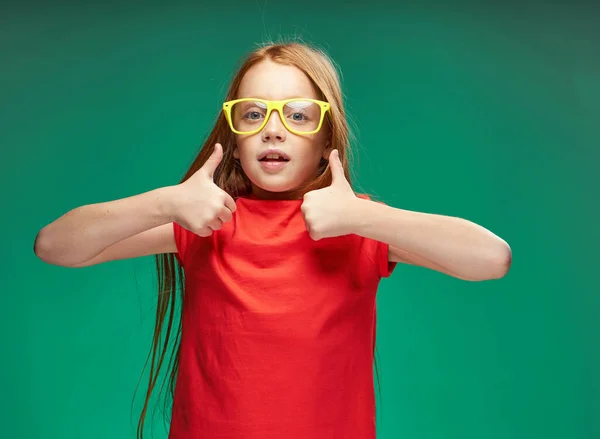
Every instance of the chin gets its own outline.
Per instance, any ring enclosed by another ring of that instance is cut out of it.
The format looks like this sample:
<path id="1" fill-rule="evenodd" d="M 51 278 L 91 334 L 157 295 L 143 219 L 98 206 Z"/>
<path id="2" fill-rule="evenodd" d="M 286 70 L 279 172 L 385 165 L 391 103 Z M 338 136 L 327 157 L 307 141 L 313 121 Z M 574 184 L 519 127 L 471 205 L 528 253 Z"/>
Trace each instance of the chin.
<path id="1" fill-rule="evenodd" d="M 287 180 L 276 181 L 276 179 L 268 178 L 269 179 L 259 178 L 250 178 L 253 188 L 253 192 L 266 198 L 277 198 L 286 199 L 295 197 L 294 193 L 298 188 L 302 184 Z"/>
<path id="2" fill-rule="evenodd" d="M 283 193 L 290 192 L 297 188 L 300 185 L 288 182 L 267 182 L 258 180 L 259 181 L 253 181 L 253 186 L 260 191 L 270 192 L 275 193 Z"/>

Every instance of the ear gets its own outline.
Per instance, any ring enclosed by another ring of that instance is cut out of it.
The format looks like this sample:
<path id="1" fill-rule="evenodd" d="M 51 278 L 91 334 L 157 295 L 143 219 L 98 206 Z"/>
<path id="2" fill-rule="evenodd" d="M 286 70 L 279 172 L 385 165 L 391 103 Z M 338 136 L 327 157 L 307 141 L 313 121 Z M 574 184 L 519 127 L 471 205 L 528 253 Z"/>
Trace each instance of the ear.
<path id="1" fill-rule="evenodd" d="M 331 147 L 331 142 L 328 140 L 326 143 L 325 148 L 322 155 L 322 158 L 328 161 L 330 154 L 333 149 L 332 145 Z"/>
<path id="2" fill-rule="evenodd" d="M 233 156 L 235 159 L 239 159 L 239 151 L 237 146 L 235 146 L 233 152 Z"/>

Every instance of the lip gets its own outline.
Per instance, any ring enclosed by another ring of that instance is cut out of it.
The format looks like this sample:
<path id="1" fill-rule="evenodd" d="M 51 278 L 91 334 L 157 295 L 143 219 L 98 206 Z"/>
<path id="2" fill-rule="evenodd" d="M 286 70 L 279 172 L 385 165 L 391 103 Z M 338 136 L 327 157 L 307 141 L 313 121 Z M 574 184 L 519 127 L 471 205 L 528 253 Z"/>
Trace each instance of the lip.
<path id="1" fill-rule="evenodd" d="M 284 161 L 259 161 L 260 164 L 263 170 L 267 172 L 275 172 L 280 170 L 284 168 L 290 162 Z"/>
<path id="2" fill-rule="evenodd" d="M 257 159 L 260 160 L 264 159 L 268 154 L 277 154 L 279 155 L 288 161 L 290 160 L 290 158 L 286 153 L 279 149 L 267 149 L 260 154 Z"/>

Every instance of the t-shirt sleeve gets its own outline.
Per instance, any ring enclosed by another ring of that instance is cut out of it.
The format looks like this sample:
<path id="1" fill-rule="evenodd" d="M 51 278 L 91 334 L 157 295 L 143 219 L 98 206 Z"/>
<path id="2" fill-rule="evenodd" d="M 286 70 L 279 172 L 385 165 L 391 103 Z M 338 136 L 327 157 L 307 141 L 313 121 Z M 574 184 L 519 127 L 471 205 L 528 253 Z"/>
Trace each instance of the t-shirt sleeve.
<path id="1" fill-rule="evenodd" d="M 173 222 L 174 237 L 176 245 L 177 251 L 174 255 L 181 266 L 185 266 L 187 258 L 186 257 L 193 238 L 192 233 L 175 222 Z"/>
<path id="2" fill-rule="evenodd" d="M 367 247 L 375 250 L 376 251 L 367 252 L 374 255 L 372 260 L 377 266 L 379 276 L 383 278 L 390 277 L 396 266 L 398 263 L 389 261 L 389 244 L 382 242 L 368 239 L 368 243 Z M 356 196 L 368 200 L 372 200 L 367 194 L 359 194 Z M 386 204 L 380 201 L 374 201 L 381 204 Z"/>
<path id="3" fill-rule="evenodd" d="M 390 277 L 396 266 L 398 263 L 389 261 L 389 245 L 385 243 L 377 241 L 377 245 L 378 249 L 377 254 L 377 258 L 379 269 L 379 273 L 380 277 L 385 278 Z"/>

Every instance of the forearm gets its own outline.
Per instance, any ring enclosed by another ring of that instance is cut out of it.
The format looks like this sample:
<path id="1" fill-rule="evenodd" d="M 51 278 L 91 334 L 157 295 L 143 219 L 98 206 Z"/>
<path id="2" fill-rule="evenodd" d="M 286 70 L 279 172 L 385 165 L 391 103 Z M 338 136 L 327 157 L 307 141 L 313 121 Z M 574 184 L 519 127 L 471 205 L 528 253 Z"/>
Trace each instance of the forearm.
<path id="1" fill-rule="evenodd" d="M 354 220 L 356 227 L 356 234 L 386 243 L 431 262 L 460 277 L 472 279 L 486 279 L 502 277 L 507 272 L 511 258 L 511 251 L 506 242 L 488 230 L 472 222 L 461 218 L 403 210 L 371 201 L 358 198 L 355 211 Z"/>
<path id="2" fill-rule="evenodd" d="M 69 265 L 84 262 L 95 256 L 111 245 L 136 234 L 152 228 L 172 221 L 172 210 L 169 197 L 170 187 L 166 187 L 153 190 L 137 195 L 112 201 L 86 205 L 78 207 L 68 212 L 43 228 L 38 234 L 35 240 L 34 249 L 37 256 L 47 262 L 62 265 Z"/>

